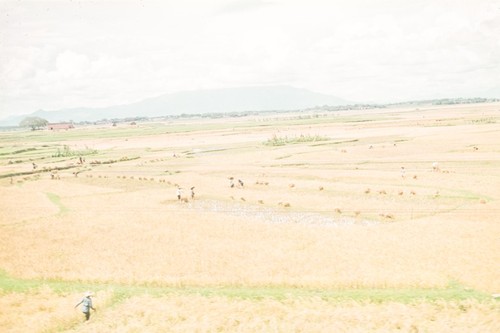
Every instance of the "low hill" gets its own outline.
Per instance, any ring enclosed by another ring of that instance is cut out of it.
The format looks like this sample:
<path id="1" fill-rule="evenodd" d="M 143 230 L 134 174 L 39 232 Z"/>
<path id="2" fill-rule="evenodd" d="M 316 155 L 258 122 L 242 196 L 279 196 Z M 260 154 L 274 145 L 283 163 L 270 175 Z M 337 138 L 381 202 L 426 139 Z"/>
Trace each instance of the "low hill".
<path id="1" fill-rule="evenodd" d="M 220 113 L 250 111 L 287 110 L 295 110 L 324 105 L 339 105 L 348 104 L 348 102 L 336 97 L 287 86 L 270 86 L 268 87 L 250 87 L 222 89 L 190 91 L 161 95 L 153 98 L 149 98 L 135 103 L 99 108 L 72 108 L 53 111 L 40 110 L 28 115 L 13 116 L 0 121 L 2 126 L 16 125 L 24 118 L 28 116 L 36 116 L 46 119 L 50 122 L 71 121 L 77 122 L 130 117 L 152 117 L 188 114 Z"/>

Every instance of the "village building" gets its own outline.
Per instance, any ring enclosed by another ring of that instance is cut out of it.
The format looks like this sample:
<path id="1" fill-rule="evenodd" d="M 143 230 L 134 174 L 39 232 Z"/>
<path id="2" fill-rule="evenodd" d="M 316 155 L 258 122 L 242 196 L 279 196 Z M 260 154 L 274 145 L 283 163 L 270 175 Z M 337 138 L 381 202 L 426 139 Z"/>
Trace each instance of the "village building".
<path id="1" fill-rule="evenodd" d="M 47 125 L 47 129 L 52 130 L 64 130 L 73 129 L 74 127 L 75 126 L 71 123 L 50 123 Z"/>

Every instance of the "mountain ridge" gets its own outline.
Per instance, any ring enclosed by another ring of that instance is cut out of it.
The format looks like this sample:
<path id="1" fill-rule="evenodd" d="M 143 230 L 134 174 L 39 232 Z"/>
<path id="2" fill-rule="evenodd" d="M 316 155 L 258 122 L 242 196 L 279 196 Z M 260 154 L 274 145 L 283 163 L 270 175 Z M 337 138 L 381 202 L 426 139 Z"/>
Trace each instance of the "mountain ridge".
<path id="1" fill-rule="evenodd" d="M 149 117 L 170 116 L 187 114 L 223 113 L 249 111 L 273 111 L 296 110 L 324 105 L 343 105 L 351 103 L 335 96 L 318 93 L 303 89 L 286 86 L 267 86 L 263 87 L 245 87 L 218 89 L 185 91 L 174 93 L 169 93 L 149 98 L 133 103 L 95 108 L 84 107 L 68 108 L 50 111 L 39 110 L 29 114 L 8 117 L 0 120 L 0 124 L 5 126 L 16 125 L 24 118 L 30 116 L 36 116 L 46 119 L 50 122 L 57 122 L 72 121 L 76 122 L 87 121 L 97 121 L 103 119 L 114 119 L 132 117 Z"/>

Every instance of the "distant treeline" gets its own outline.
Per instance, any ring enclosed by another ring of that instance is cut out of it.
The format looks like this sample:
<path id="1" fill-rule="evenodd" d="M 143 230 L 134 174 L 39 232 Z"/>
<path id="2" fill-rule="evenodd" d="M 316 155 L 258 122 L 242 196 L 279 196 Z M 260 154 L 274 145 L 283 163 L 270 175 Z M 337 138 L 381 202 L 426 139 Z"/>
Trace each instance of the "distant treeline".
<path id="1" fill-rule="evenodd" d="M 317 106 L 305 109 L 287 110 L 246 111 L 232 112 L 214 112 L 190 114 L 185 114 L 151 117 L 132 117 L 122 118 L 104 119 L 97 121 L 86 121 L 75 123 L 81 125 L 86 125 L 112 123 L 129 123 L 134 125 L 138 122 L 164 120 L 191 118 L 208 118 L 212 119 L 225 118 L 233 118 L 283 113 L 306 111 L 342 111 L 372 109 L 381 109 L 385 108 L 409 105 L 413 106 L 436 105 L 444 105 L 467 104 L 483 103 L 500 102 L 500 99 L 494 98 L 445 98 L 443 99 L 421 100 L 394 103 L 380 104 L 373 103 L 365 104 L 358 104 L 331 106 L 327 105 Z"/>
<path id="2" fill-rule="evenodd" d="M 484 103 L 500 102 L 500 99 L 494 98 L 446 98 L 442 99 L 422 100 L 400 102 L 396 103 L 378 104 L 357 104 L 353 105 L 331 106 L 325 105 L 323 106 L 306 109 L 312 111 L 312 110 L 335 111 L 350 110 L 373 109 L 379 109 L 393 107 L 404 106 L 408 106 L 443 105 L 469 104 Z"/>
<path id="3" fill-rule="evenodd" d="M 401 103 L 392 104 L 392 105 L 407 104 L 426 105 L 424 104 L 439 105 L 445 105 L 464 104 L 487 103 L 495 102 L 499 102 L 500 99 L 494 98 L 445 98 L 443 99 L 425 100 L 413 101 Z"/>

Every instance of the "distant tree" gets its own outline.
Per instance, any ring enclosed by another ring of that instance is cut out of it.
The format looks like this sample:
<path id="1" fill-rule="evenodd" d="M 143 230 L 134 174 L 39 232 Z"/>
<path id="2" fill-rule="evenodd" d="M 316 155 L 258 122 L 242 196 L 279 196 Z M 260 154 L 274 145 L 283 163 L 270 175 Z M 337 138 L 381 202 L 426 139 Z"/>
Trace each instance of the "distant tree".
<path id="1" fill-rule="evenodd" d="M 48 125 L 48 121 L 42 118 L 38 117 L 26 117 L 20 122 L 19 126 L 24 127 L 31 127 L 32 131 L 39 129 Z"/>

